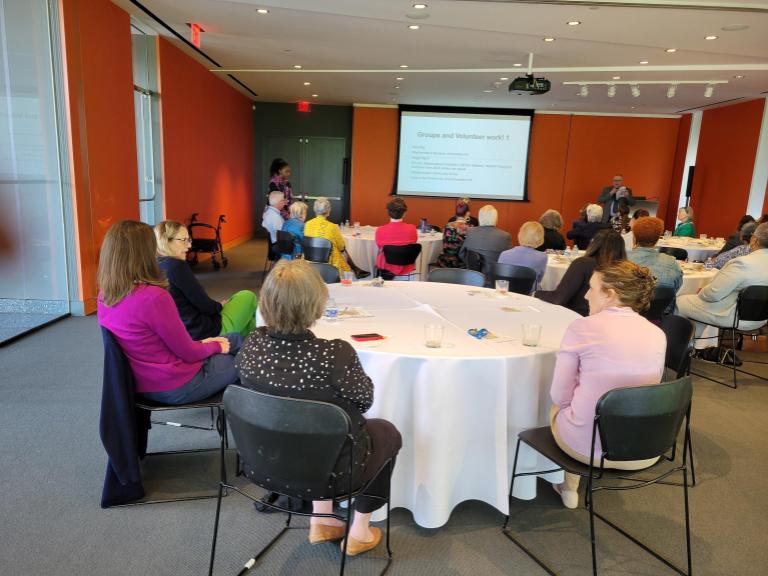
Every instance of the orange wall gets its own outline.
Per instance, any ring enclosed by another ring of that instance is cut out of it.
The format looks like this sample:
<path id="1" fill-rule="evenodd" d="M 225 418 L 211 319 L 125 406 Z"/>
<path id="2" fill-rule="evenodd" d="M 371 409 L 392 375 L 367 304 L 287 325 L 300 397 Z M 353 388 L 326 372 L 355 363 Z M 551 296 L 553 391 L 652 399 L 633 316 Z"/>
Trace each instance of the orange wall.
<path id="1" fill-rule="evenodd" d="M 693 208 L 697 230 L 713 236 L 726 236 L 732 233 L 740 217 L 745 215 L 753 172 L 764 105 L 765 101 L 761 99 L 705 111 L 703 113 L 691 203 Z"/>
<path id="2" fill-rule="evenodd" d="M 159 42 L 159 65 L 164 184 L 166 218 L 186 221 L 193 212 L 199 212 L 200 221 L 215 224 L 219 214 L 226 214 L 227 218 L 222 234 L 225 243 L 250 238 L 253 233 L 253 151 L 252 102 L 162 37 Z"/>
<path id="3" fill-rule="evenodd" d="M 130 20 L 128 14 L 107 0 L 61 0 L 62 30 L 65 64 L 65 80 L 72 176 L 80 293 L 76 299 L 83 301 L 85 312 L 92 312 L 95 306 L 98 251 L 107 229 L 116 221 L 123 219 L 139 219 L 138 190 L 132 79 Z"/>
<path id="4" fill-rule="evenodd" d="M 499 211 L 499 226 L 515 234 L 524 221 L 538 218 L 545 209 L 552 208 L 561 211 L 567 227 L 577 217 L 578 209 L 586 202 L 595 201 L 602 187 L 609 184 L 614 172 L 620 172 L 636 194 L 660 200 L 660 214 L 665 214 L 671 184 L 680 122 L 678 118 L 640 118 L 605 116 L 582 116 L 541 114 L 534 117 L 528 172 L 528 202 L 493 202 Z M 376 225 L 386 222 L 385 204 L 395 179 L 398 110 L 389 108 L 359 108 L 354 109 L 352 170 L 351 216 L 353 220 Z M 408 198 L 409 218 L 413 223 L 423 217 L 441 226 L 453 213 L 454 199 Z M 474 214 L 481 207 L 473 206 Z"/>

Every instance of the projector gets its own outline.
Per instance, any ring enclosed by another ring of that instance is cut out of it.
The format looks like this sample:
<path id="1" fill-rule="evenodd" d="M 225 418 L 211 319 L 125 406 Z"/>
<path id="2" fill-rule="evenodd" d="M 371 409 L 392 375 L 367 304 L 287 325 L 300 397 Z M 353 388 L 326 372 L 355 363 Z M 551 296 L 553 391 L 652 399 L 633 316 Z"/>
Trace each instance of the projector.
<path id="1" fill-rule="evenodd" d="M 547 79 L 542 77 L 536 78 L 531 74 L 516 78 L 511 82 L 508 89 L 510 93 L 518 95 L 539 95 L 547 93 L 551 88 L 551 82 Z"/>

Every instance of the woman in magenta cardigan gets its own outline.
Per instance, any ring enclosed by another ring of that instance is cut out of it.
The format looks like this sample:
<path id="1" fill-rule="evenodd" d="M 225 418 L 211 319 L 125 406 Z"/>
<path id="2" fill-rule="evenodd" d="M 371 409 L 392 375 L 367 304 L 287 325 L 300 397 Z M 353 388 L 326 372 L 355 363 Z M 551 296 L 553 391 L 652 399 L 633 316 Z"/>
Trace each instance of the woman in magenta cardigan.
<path id="1" fill-rule="evenodd" d="M 101 250 L 98 274 L 99 289 L 98 310 L 98 322 L 113 334 L 127 358 L 135 379 L 136 393 L 160 403 L 174 405 L 199 401 L 219 392 L 238 379 L 233 360 L 242 343 L 242 336 L 235 333 L 196 341 L 191 338 L 183 324 L 156 259 L 157 244 L 152 228 L 142 222 L 122 221 L 113 225 L 106 234 Z"/>
<path id="2" fill-rule="evenodd" d="M 637 313 L 648 307 L 655 287 L 655 280 L 648 269 L 625 259 L 598 266 L 592 275 L 586 297 L 591 315 L 575 320 L 567 329 L 558 352 L 551 390 L 553 405 L 550 416 L 552 432 L 559 447 L 567 454 L 578 461 L 589 464 L 593 425 L 597 402 L 607 392 L 616 388 L 647 385 L 659 383 L 663 374 L 666 348 L 665 332 Z M 566 473 L 564 482 L 554 486 L 567 508 L 578 507 L 578 492 L 579 476 Z M 626 470 L 635 470 L 645 468 L 655 463 L 656 459 L 638 461 L 605 461 L 605 467 Z M 598 437 L 595 448 L 595 459 L 599 462 L 601 450 Z"/>

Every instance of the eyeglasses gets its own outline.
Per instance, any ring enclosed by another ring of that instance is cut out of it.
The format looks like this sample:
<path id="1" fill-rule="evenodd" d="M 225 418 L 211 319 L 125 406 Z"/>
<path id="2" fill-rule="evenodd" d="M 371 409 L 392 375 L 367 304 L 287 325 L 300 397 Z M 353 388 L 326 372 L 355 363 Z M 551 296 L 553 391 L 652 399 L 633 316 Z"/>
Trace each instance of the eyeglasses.
<path id="1" fill-rule="evenodd" d="M 191 244 L 192 243 L 192 239 L 188 237 L 184 238 L 171 238 L 171 240 L 175 240 L 183 243 L 187 243 Z"/>

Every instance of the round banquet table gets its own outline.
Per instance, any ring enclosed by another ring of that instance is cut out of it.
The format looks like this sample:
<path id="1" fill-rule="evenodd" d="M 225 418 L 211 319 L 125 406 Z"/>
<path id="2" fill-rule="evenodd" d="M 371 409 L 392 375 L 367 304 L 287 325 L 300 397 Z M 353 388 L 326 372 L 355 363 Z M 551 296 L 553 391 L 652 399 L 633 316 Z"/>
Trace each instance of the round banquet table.
<path id="1" fill-rule="evenodd" d="M 371 273 L 375 270 L 376 258 L 379 250 L 375 241 L 375 235 L 376 227 L 370 226 L 360 227 L 360 236 L 355 236 L 353 229 L 346 229 L 342 231 L 346 249 L 356 266 Z M 422 252 L 415 264 L 415 271 L 420 274 L 419 279 L 426 280 L 429 272 L 429 264 L 436 262 L 438 257 L 442 250 L 442 233 L 426 234 L 419 232 L 418 237 L 418 242 L 422 247 Z"/>
<path id="2" fill-rule="evenodd" d="M 508 511 L 507 497 L 517 435 L 524 429 L 548 424 L 549 392 L 557 352 L 565 330 L 578 314 L 518 293 L 500 297 L 493 290 L 449 284 L 387 281 L 380 289 L 362 281 L 351 286 L 329 285 L 329 290 L 339 307 L 341 319 L 332 321 L 322 319 L 312 328 L 317 337 L 346 339 L 354 346 L 375 388 L 375 402 L 366 417 L 387 419 L 396 425 L 403 437 L 403 447 L 397 459 L 392 482 L 392 507 L 407 507 L 418 525 L 432 529 L 446 524 L 455 505 L 467 500 L 482 500 L 504 513 Z M 552 464 L 533 451 L 520 449 L 519 470 L 552 470 Z M 432 349 L 424 345 L 424 326 L 430 322 L 444 325 L 444 347 Z M 520 337 L 522 323 L 541 324 L 542 336 L 539 347 L 523 347 Z M 515 496 L 526 499 L 535 498 L 535 476 L 520 478 L 515 484 Z M 467 329 L 483 327 L 500 336 L 496 344 L 467 335 Z M 373 332 L 388 336 L 384 341 L 354 342 L 349 335 Z M 345 318 L 345 309 L 363 309 L 370 317 Z M 561 481 L 561 472 L 546 477 L 553 481 Z"/>
<path id="3" fill-rule="evenodd" d="M 721 238 L 717 239 L 704 239 L 684 237 L 672 237 L 659 240 L 656 247 L 672 247 L 685 249 L 688 253 L 688 259 L 691 261 L 699 261 L 704 262 L 710 257 L 714 257 L 721 250 L 725 243 L 725 240 Z"/>
<path id="4" fill-rule="evenodd" d="M 683 282 L 677 294 L 679 295 L 694 294 L 701 288 L 709 283 L 718 271 L 714 269 L 710 270 L 701 269 L 701 265 L 698 266 L 681 263 L 681 267 L 683 271 Z M 545 273 L 538 287 L 542 290 L 553 290 L 558 286 L 571 262 L 566 258 L 558 255 L 548 254 L 548 264 Z"/>

